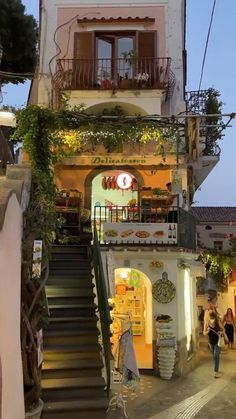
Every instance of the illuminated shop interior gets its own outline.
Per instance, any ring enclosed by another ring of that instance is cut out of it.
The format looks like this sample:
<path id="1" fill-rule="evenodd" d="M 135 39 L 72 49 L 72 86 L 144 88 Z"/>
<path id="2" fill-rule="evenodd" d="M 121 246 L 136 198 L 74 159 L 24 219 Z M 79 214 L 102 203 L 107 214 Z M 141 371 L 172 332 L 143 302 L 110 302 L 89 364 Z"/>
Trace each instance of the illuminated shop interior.
<path id="1" fill-rule="evenodd" d="M 128 328 L 132 327 L 134 348 L 137 360 L 138 368 L 153 369 L 152 338 L 153 329 L 152 318 L 152 301 L 151 284 L 149 279 L 145 274 L 138 270 L 127 268 L 120 268 L 115 270 L 115 294 L 113 295 L 112 302 L 113 307 L 112 314 L 113 322 L 111 327 L 112 331 L 112 336 L 111 340 L 114 354 L 120 337 Z"/>

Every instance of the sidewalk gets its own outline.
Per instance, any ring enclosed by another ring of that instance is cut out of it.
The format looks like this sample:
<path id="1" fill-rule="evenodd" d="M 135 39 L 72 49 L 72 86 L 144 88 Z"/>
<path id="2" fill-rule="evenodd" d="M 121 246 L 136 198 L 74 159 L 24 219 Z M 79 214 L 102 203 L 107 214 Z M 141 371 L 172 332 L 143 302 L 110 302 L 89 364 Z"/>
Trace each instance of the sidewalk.
<path id="1" fill-rule="evenodd" d="M 215 379 L 213 376 L 213 368 L 212 355 L 207 346 L 207 339 L 203 338 L 201 349 L 201 361 L 198 368 L 191 372 L 186 377 L 174 378 L 170 381 L 161 380 L 160 378 L 147 373 L 141 374 L 140 384 L 138 388 L 135 392 L 122 388 L 122 397 L 125 402 L 127 416 L 131 419 L 188 419 L 192 418 L 205 419 L 215 419 L 236 418 L 236 350 L 229 350 L 226 352 L 222 352 L 220 363 L 221 378 Z M 114 403 L 108 412 L 107 419 L 125 419 L 124 410 L 117 408 Z M 119 384 L 112 384 L 112 395 L 119 392 Z"/>

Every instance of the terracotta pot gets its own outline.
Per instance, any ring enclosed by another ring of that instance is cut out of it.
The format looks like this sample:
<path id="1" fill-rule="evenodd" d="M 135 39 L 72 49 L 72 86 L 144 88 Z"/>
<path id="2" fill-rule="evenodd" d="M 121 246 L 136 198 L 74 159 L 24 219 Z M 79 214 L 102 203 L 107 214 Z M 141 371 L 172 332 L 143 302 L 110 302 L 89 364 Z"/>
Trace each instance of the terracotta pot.
<path id="1" fill-rule="evenodd" d="M 43 407 L 43 402 L 40 398 L 39 401 L 38 406 L 37 406 L 32 410 L 28 412 L 25 413 L 25 419 L 40 419 L 42 413 Z"/>

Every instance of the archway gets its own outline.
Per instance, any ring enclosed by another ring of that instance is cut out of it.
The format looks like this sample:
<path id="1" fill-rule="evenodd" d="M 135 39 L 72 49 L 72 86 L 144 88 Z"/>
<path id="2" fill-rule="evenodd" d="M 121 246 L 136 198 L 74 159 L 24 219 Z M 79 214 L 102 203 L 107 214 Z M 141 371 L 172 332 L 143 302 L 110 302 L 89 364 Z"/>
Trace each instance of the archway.
<path id="1" fill-rule="evenodd" d="M 138 368 L 143 369 L 153 369 L 153 349 L 152 345 L 153 339 L 153 319 L 152 296 L 152 289 L 151 282 L 147 276 L 141 271 L 134 269 L 122 267 L 115 270 L 115 294 L 112 299 L 114 307 L 112 312 L 113 318 L 113 344 L 116 345 L 117 341 L 122 333 L 130 327 L 132 328 L 133 336 L 134 349 L 136 357 Z"/>
<path id="2" fill-rule="evenodd" d="M 144 183 L 142 175 L 137 170 L 132 167 L 126 165 L 122 166 L 116 166 L 102 166 L 94 168 L 87 176 L 85 180 L 85 195 L 84 202 L 86 208 L 91 208 L 93 215 L 93 207 L 94 203 L 99 202 L 105 202 L 105 199 L 112 201 L 108 197 L 113 190 L 114 189 L 103 189 L 102 185 L 102 181 L 104 176 L 109 177 L 117 177 L 121 173 L 127 173 L 137 180 L 138 189 L 141 189 Z M 136 198 L 138 194 L 133 191 L 130 196 L 130 200 L 135 195 Z M 127 189 L 125 194 L 127 198 L 130 191 L 130 189 Z M 102 200 L 95 198 L 98 193 L 98 191 Z M 116 198 L 118 200 L 119 194 L 118 194 Z M 119 205 L 120 203 L 116 201 Z M 127 200 L 128 203 L 128 197 Z"/>

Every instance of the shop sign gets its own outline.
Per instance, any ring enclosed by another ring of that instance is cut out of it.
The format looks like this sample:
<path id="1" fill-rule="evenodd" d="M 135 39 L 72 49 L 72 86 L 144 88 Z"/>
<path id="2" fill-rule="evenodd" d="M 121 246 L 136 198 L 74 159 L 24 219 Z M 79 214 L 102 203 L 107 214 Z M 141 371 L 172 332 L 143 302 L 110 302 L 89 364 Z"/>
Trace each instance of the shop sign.
<path id="1" fill-rule="evenodd" d="M 125 223 L 103 223 L 104 239 L 104 243 L 117 243 L 115 244 L 123 243 L 132 244 L 139 243 L 172 244 L 177 244 L 177 224 L 171 223 Z"/>
<path id="2" fill-rule="evenodd" d="M 162 156 L 144 155 L 146 156 L 134 155 L 129 156 L 118 154 L 113 154 L 109 156 L 105 155 L 95 156 L 91 155 L 72 156 L 64 159 L 63 162 L 68 165 L 75 165 L 79 166 L 83 165 L 90 166 L 94 166 L 123 165 L 147 165 L 145 166 L 161 164 L 162 160 Z M 166 158 L 166 164 L 175 164 L 175 156 Z"/>

